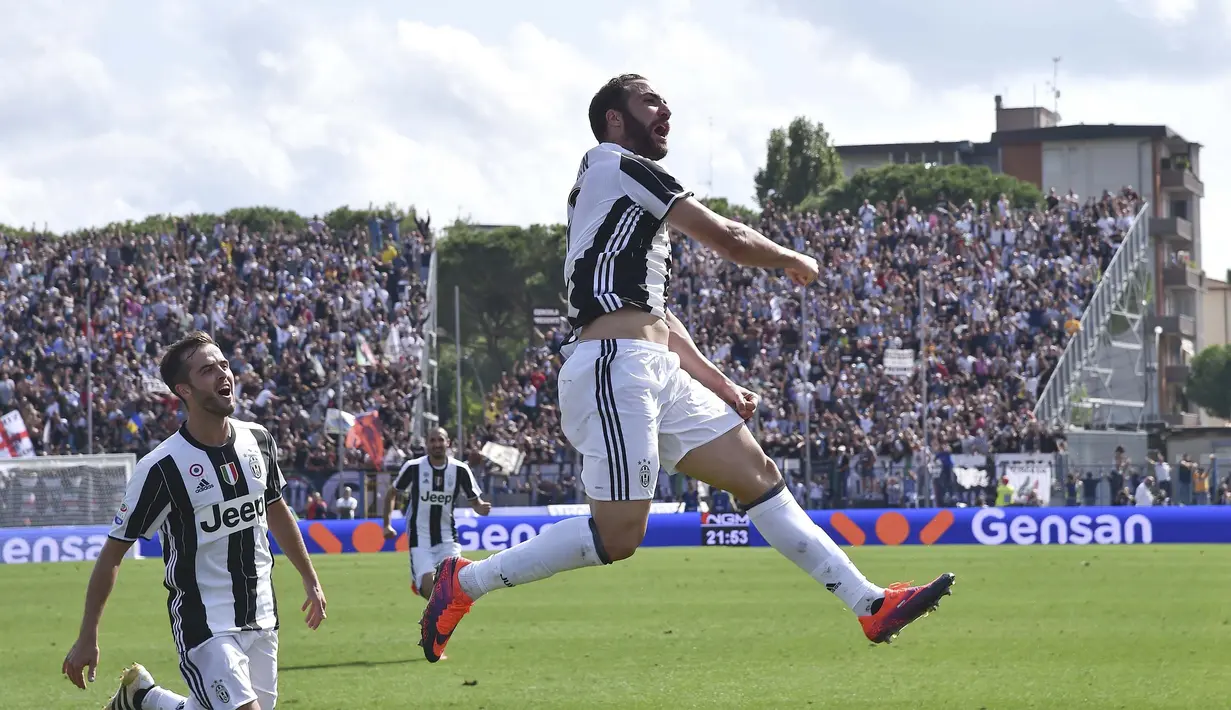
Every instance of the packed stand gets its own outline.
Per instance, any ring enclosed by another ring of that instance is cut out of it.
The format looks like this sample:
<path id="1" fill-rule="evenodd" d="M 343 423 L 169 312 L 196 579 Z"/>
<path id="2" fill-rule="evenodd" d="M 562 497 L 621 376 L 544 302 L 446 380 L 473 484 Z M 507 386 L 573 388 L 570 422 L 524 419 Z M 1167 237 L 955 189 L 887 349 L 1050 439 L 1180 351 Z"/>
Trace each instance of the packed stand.
<path id="1" fill-rule="evenodd" d="M 760 270 L 735 267 L 680 234 L 673 239 L 673 311 L 687 324 L 700 349 L 736 381 L 762 395 L 757 433 L 768 454 L 779 460 L 805 458 L 805 417 L 811 417 L 811 459 L 825 480 L 796 492 L 802 498 L 828 495 L 830 473 L 849 492 L 902 500 L 919 494 L 917 476 L 922 451 L 965 453 L 1055 452 L 1064 449 L 1063 435 L 1032 420 L 1033 406 L 1140 206 L 1140 197 L 1130 188 L 1096 197 L 1049 194 L 1043 209 L 1014 209 L 1007 200 L 914 206 L 904 199 L 825 214 L 791 212 L 767 206 L 756 227 L 780 244 L 817 256 L 821 277 L 804 295 L 782 277 Z M 568 447 L 551 415 L 530 417 L 526 393 L 532 391 L 534 404 L 552 402 L 558 362 L 545 346 L 532 352 L 489 398 L 488 420 L 478 437 L 519 444 L 541 458 L 566 459 Z M 919 379 L 890 377 L 882 364 L 885 348 L 919 349 L 921 279 L 928 369 L 926 416 L 922 412 Z"/>
<path id="2" fill-rule="evenodd" d="M 420 388 L 421 323 L 426 314 L 424 282 L 433 244 L 427 222 L 403 231 L 392 218 L 337 232 L 315 217 L 301 230 L 275 227 L 264 233 L 221 221 L 201 234 L 182 221 L 174 231 L 152 234 L 87 231 L 64 236 L 20 237 L 0 234 L 0 300 L 5 333 L 0 341 L 0 409 L 20 411 L 38 454 L 82 454 L 90 450 L 87 440 L 86 360 L 93 351 L 94 453 L 131 452 L 142 456 L 181 424 L 179 403 L 159 381 L 158 361 L 163 348 L 194 328 L 211 332 L 230 357 L 237 384 L 238 417 L 268 425 L 279 444 L 284 467 L 302 471 L 337 469 L 337 442 L 323 428 L 327 409 L 337 406 L 335 396 L 341 376 L 346 412 L 378 411 L 390 439 L 409 439 L 411 408 Z M 362 451 L 349 450 L 349 468 L 374 467 Z M 333 334 L 344 324 L 343 342 Z"/>

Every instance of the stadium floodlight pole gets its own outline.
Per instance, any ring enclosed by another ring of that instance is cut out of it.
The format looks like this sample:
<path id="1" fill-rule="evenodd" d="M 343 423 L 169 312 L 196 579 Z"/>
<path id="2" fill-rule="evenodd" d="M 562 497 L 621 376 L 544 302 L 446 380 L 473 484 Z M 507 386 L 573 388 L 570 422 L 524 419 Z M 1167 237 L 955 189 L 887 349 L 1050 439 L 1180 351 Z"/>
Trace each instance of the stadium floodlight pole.
<path id="1" fill-rule="evenodd" d="M 919 273 L 919 314 L 918 318 L 920 330 L 919 364 L 921 399 L 921 415 L 920 419 L 923 439 L 923 460 L 925 468 L 921 472 L 925 475 L 919 476 L 919 483 L 916 488 L 916 500 L 923 498 L 922 491 L 918 490 L 921 485 L 927 485 L 926 495 L 929 500 L 932 496 L 930 439 L 928 429 L 928 367 L 926 351 L 927 345 L 927 332 L 925 320 L 925 286 L 924 279 L 926 271 L 921 269 Z"/>
<path id="2" fill-rule="evenodd" d="M 456 394 L 457 430 L 456 451 L 460 454 L 461 450 L 465 443 L 463 417 L 462 374 L 462 350 L 460 328 L 460 285 L 455 285 L 454 303 L 455 321 L 454 339 L 456 352 Z"/>
<path id="3" fill-rule="evenodd" d="M 805 364 L 809 366 L 802 379 L 803 392 L 805 400 L 803 433 L 805 441 L 804 454 L 804 476 L 805 484 L 810 492 L 813 479 L 811 456 L 812 441 L 811 436 L 811 420 L 812 398 L 813 394 L 810 387 L 810 361 L 811 357 L 810 338 L 810 322 L 807 304 L 807 286 L 800 286 L 801 319 L 802 325 L 801 342 L 805 355 Z"/>
<path id="4" fill-rule="evenodd" d="M 93 358 L 92 298 L 92 288 L 87 290 L 86 301 L 86 313 L 87 317 L 86 332 L 86 390 L 87 412 L 87 454 L 94 455 L 94 433 L 93 416 L 94 410 L 92 382 Z"/>
<path id="5" fill-rule="evenodd" d="M 337 408 L 340 416 L 344 409 L 343 375 L 345 354 L 343 325 L 342 327 L 344 300 L 343 296 L 339 295 L 337 299 L 337 320 L 338 324 L 337 339 Z M 346 432 L 339 434 L 338 441 L 337 472 L 342 472 L 345 467 L 345 446 Z"/>

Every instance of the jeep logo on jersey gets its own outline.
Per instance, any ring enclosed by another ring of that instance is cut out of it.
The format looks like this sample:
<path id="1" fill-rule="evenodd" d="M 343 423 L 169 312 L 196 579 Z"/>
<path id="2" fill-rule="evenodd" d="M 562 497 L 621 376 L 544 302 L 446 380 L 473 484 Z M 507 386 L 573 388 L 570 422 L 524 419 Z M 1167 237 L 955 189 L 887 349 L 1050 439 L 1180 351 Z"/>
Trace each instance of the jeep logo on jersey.
<path id="1" fill-rule="evenodd" d="M 454 497 L 446 493 L 435 491 L 425 491 L 419 496 L 419 501 L 434 505 L 441 505 L 449 503 Z"/>
<path id="2" fill-rule="evenodd" d="M 234 463 L 228 462 L 218 467 L 220 481 L 230 485 L 235 485 L 239 479 L 240 473 L 239 467 Z"/>
<path id="3" fill-rule="evenodd" d="M 249 527 L 265 517 L 266 510 L 264 498 L 261 492 L 243 499 L 237 499 L 216 503 L 203 513 L 199 524 L 202 531 L 206 533 L 214 533 L 223 530 L 232 532 Z"/>

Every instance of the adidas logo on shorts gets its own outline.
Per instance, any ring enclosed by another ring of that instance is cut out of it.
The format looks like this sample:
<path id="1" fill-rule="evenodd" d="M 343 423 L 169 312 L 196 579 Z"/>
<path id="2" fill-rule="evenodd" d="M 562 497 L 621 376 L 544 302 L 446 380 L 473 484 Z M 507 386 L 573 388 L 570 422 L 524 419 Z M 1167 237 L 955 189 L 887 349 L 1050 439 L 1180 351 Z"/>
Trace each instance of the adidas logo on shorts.
<path id="1" fill-rule="evenodd" d="M 198 485 L 195 490 L 196 493 L 201 493 L 211 489 L 214 487 L 208 480 L 202 479 Z"/>

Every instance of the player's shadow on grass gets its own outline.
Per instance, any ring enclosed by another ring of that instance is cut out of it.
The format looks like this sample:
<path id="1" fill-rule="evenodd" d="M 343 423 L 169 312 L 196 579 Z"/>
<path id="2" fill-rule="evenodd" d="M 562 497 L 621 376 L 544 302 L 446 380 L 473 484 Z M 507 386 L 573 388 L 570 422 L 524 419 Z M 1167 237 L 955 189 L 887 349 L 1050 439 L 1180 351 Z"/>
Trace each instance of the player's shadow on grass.
<path id="1" fill-rule="evenodd" d="M 427 660 L 422 656 L 405 659 L 374 661 L 356 661 L 307 665 L 279 666 L 278 672 L 317 670 L 352 667 L 370 667 L 402 664 Z"/>

